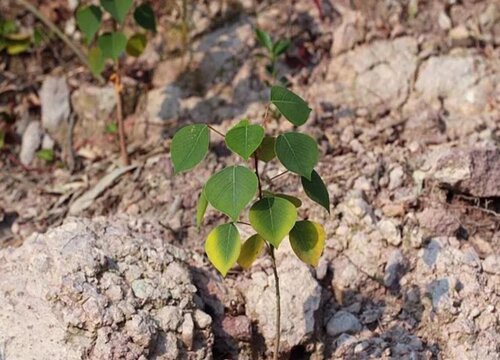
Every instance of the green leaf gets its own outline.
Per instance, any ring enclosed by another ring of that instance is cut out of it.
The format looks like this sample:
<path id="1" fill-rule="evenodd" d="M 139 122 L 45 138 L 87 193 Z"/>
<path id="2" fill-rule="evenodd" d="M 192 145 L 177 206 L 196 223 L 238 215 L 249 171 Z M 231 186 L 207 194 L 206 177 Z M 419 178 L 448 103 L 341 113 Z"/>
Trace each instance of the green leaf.
<path id="1" fill-rule="evenodd" d="M 156 32 L 156 24 L 155 15 L 153 10 L 149 4 L 142 4 L 135 9 L 134 14 L 134 18 L 138 25 L 142 27 L 147 30 L 154 32 Z"/>
<path id="2" fill-rule="evenodd" d="M 263 192 L 263 196 L 268 197 L 279 197 L 289 201 L 290 202 L 297 208 L 298 208 L 302 205 L 302 201 L 298 198 L 287 194 L 277 193 L 273 193 L 269 191 L 265 190 Z"/>
<path id="3" fill-rule="evenodd" d="M 255 32 L 257 40 L 258 40 L 261 45 L 262 46 L 266 48 L 271 54 L 273 50 L 273 43 L 271 38 L 269 34 L 266 32 L 258 28 L 256 28 Z"/>
<path id="4" fill-rule="evenodd" d="M 304 262 L 313 266 L 317 266 L 325 244 L 325 232 L 322 226 L 317 223 L 309 221 L 298 221 L 290 232 L 289 237 L 291 246 L 296 255 Z"/>
<path id="5" fill-rule="evenodd" d="M 278 109 L 283 116 L 295 126 L 300 126 L 306 122 L 311 111 L 306 102 L 300 97 L 286 88 L 279 86 L 273 86 L 271 89 L 271 101 Z"/>
<path id="6" fill-rule="evenodd" d="M 275 146 L 276 138 L 268 135 L 266 135 L 262 141 L 259 147 L 256 152 L 258 159 L 264 161 L 264 162 L 268 162 L 274 159 L 276 155 L 275 148 Z"/>
<path id="7" fill-rule="evenodd" d="M 54 159 L 54 154 L 53 150 L 49 149 L 42 149 L 37 152 L 36 151 L 36 156 L 40 159 L 41 159 L 47 162 L 52 162 Z"/>
<path id="8" fill-rule="evenodd" d="M 112 17 L 120 23 L 124 23 L 123 22 L 134 0 L 100 0 L 101 5 L 106 11 L 110 13 Z"/>
<path id="9" fill-rule="evenodd" d="M 176 174 L 177 173 L 191 169 L 201 162 L 207 154 L 209 145 L 209 130 L 207 125 L 203 124 L 187 125 L 176 132 L 173 138 L 171 146 L 171 157 Z"/>
<path id="10" fill-rule="evenodd" d="M 89 52 L 88 57 L 88 61 L 90 69 L 90 70 L 94 76 L 99 76 L 104 69 L 105 67 L 105 60 L 102 53 L 101 49 L 98 47 L 93 47 Z"/>
<path id="11" fill-rule="evenodd" d="M 0 150 L 2 150 L 5 146 L 5 132 L 0 130 Z"/>
<path id="12" fill-rule="evenodd" d="M 228 148 L 246 160 L 247 160 L 260 145 L 264 137 L 264 127 L 257 125 L 252 125 L 247 122 L 241 122 L 228 131 L 225 137 L 225 142 Z"/>
<path id="13" fill-rule="evenodd" d="M 127 42 L 127 38 L 123 33 L 119 32 L 114 32 L 110 33 L 106 33 L 100 36 L 97 41 L 99 48 L 101 49 L 102 55 L 104 59 L 109 58 L 115 61 L 122 55 L 125 50 Z"/>
<path id="14" fill-rule="evenodd" d="M 224 169 L 213 175 L 208 181 L 205 186 L 205 194 L 210 204 L 216 209 L 229 216 L 233 221 L 237 221 L 240 213 L 256 194 L 258 182 L 256 175 L 251 171 L 245 167 L 241 166 L 233 166 Z"/>
<path id="15" fill-rule="evenodd" d="M 289 201 L 279 197 L 266 197 L 256 202 L 251 208 L 249 214 L 249 219 L 252 226 L 264 239 L 270 242 L 273 246 L 277 248 L 283 239 L 290 231 L 293 227 L 297 218 L 297 211 L 294 205 Z"/>
<path id="16" fill-rule="evenodd" d="M 236 262 L 240 254 L 241 244 L 240 236 L 238 230 L 233 223 L 227 224 L 219 225 L 210 232 L 205 243 L 205 250 L 209 259 L 216 269 L 225 277 L 228 271 Z"/>
<path id="17" fill-rule="evenodd" d="M 310 180 L 311 178 L 311 174 L 318 161 L 319 155 L 316 142 L 314 139 L 307 135 L 295 132 L 289 132 L 279 136 L 276 141 L 276 154 L 281 163 L 290 171 L 298 174 Z"/>
<path id="18" fill-rule="evenodd" d="M 309 198 L 317 203 L 322 206 L 330 213 L 330 200 L 327 188 L 319 174 L 313 170 L 311 175 L 311 179 L 309 181 L 306 177 L 301 177 L 301 181 L 306 194 Z"/>
<path id="19" fill-rule="evenodd" d="M 135 34 L 129 38 L 127 42 L 126 49 L 127 54 L 128 54 L 134 57 L 139 57 L 144 51 L 146 47 L 147 43 L 147 39 L 145 35 L 143 34 L 137 33 L 139 34 Z"/>
<path id="20" fill-rule="evenodd" d="M 272 51 L 275 57 L 277 57 L 285 53 L 291 44 L 292 43 L 288 40 L 278 40 L 274 45 Z"/>
<path id="21" fill-rule="evenodd" d="M 203 189 L 200 193 L 200 195 L 198 201 L 196 213 L 196 224 L 198 228 L 201 226 L 206 210 L 208 206 L 208 201 L 205 194 L 205 190 Z"/>
<path id="22" fill-rule="evenodd" d="M 248 239 L 243 243 L 239 257 L 237 261 L 240 266 L 245 269 L 250 268 L 253 263 L 261 253 L 263 248 L 265 244 L 265 240 L 259 235 L 255 234 Z"/>
<path id="23" fill-rule="evenodd" d="M 118 130 L 118 126 L 117 122 L 109 122 L 111 123 L 107 123 L 105 128 L 106 132 L 106 133 L 111 134 L 117 134 Z"/>
<path id="24" fill-rule="evenodd" d="M 80 30 L 81 30 L 85 37 L 87 44 L 89 44 L 98 30 L 100 26 L 102 18 L 102 12 L 99 6 L 91 5 L 90 6 L 86 6 L 78 10 L 76 14 L 76 22 Z"/>

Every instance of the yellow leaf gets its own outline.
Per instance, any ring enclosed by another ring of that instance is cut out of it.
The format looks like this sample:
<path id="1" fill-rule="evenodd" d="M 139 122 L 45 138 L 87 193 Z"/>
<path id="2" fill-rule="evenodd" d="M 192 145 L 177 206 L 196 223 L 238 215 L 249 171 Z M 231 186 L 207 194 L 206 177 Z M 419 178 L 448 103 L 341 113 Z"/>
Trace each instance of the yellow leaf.
<path id="1" fill-rule="evenodd" d="M 205 245 L 205 250 L 209 259 L 216 269 L 225 277 L 229 270 L 236 262 L 240 254 L 241 244 L 240 236 L 237 227 L 232 223 L 217 226 L 208 235 Z"/>
<path id="2" fill-rule="evenodd" d="M 260 254 L 264 246 L 265 242 L 263 238 L 259 235 L 255 234 L 245 241 L 241 248 L 241 252 L 237 261 L 239 265 L 245 269 L 250 268 L 253 263 L 257 258 Z"/>
<path id="3" fill-rule="evenodd" d="M 289 237 L 291 246 L 296 255 L 304 262 L 316 267 L 322 254 L 325 243 L 325 232 L 321 224 L 310 221 L 298 221 L 290 232 Z"/>

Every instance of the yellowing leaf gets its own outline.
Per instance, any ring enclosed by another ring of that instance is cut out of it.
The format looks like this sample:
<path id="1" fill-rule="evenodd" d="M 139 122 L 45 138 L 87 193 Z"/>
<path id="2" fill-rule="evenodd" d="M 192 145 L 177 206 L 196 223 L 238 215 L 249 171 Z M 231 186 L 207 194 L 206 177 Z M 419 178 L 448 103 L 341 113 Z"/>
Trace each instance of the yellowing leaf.
<path id="1" fill-rule="evenodd" d="M 225 277 L 229 270 L 236 262 L 240 254 L 241 246 L 240 236 L 237 227 L 232 223 L 217 226 L 208 235 L 205 245 L 205 250 L 209 259 L 216 269 Z"/>
<path id="2" fill-rule="evenodd" d="M 245 269 L 250 268 L 253 263 L 257 258 L 260 254 L 265 244 L 265 240 L 258 234 L 255 234 L 248 239 L 243 243 L 239 257 L 237 261 L 239 265 Z"/>
<path id="3" fill-rule="evenodd" d="M 300 260 L 313 266 L 317 266 L 325 244 L 325 232 L 321 224 L 310 221 L 298 221 L 290 232 L 289 235 L 290 243 L 293 250 Z"/>

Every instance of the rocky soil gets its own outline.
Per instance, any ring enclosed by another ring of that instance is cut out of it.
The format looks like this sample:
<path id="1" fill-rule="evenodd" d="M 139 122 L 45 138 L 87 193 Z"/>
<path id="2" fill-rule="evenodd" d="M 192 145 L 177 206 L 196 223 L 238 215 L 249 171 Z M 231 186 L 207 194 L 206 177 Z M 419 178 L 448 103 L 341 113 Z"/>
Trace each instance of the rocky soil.
<path id="1" fill-rule="evenodd" d="M 277 253 L 282 289 L 282 359 L 499 359 L 500 346 L 500 6 L 494 1 L 429 2 L 357 1 L 322 2 L 323 19 L 311 1 L 295 1 L 290 13 L 281 2 L 262 3 L 256 19 L 250 4 L 242 1 L 236 17 L 232 8 L 219 10 L 227 16 L 217 24 L 202 23 L 193 38 L 191 64 L 176 57 L 164 58 L 160 47 L 154 47 L 138 64 L 151 67 L 151 88 L 143 90 L 130 73 L 129 83 L 141 95 L 126 119 L 133 165 L 124 169 L 116 166 L 117 153 L 101 130 L 115 107 L 111 89 L 90 83 L 74 85 L 74 78 L 61 82 L 61 76 L 44 77 L 40 89 L 40 100 L 48 87 L 57 86 L 60 107 L 42 109 L 41 119 L 26 118 L 18 157 L 23 164 L 39 167 L 33 151 L 54 141 L 62 156 L 66 155 L 65 133 L 57 123 L 67 118 L 66 103 L 79 120 L 75 127 L 75 149 L 83 171 L 62 169 L 18 174 L 13 167 L 0 176 L 0 359 L 266 359 L 271 353 L 274 330 L 274 286 L 269 256 L 260 257 L 249 272 L 236 267 L 224 280 L 211 267 L 203 254 L 203 241 L 210 228 L 224 219 L 210 210 L 202 230 L 193 225 L 199 190 L 212 172 L 240 160 L 226 152 L 220 138 L 212 136 L 210 156 L 192 174 L 173 176 L 168 153 L 169 137 L 182 124 L 207 121 L 223 132 L 245 115 L 254 120 L 263 117 L 267 90 L 262 62 L 257 59 L 252 29 L 256 21 L 275 36 L 291 36 L 294 47 L 279 66 L 295 91 L 307 99 L 314 111 L 304 130 L 317 139 L 323 156 L 317 169 L 327 184 L 333 206 L 330 215 L 302 197 L 298 180 L 284 175 L 271 183 L 270 178 L 283 170 L 271 162 L 263 168 L 265 187 L 286 191 L 303 198 L 300 216 L 324 223 L 327 236 L 326 247 L 318 268 L 310 268 L 294 258 L 285 240 Z M 284 130 L 287 125 L 273 121 L 270 131 Z M 242 238 L 252 233 L 241 225 Z"/>

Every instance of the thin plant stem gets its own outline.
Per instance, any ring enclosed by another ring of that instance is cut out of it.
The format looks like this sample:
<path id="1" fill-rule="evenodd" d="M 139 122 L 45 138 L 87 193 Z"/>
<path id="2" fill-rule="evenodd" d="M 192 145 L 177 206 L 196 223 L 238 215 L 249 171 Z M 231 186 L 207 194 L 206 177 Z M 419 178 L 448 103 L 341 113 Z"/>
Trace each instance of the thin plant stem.
<path id="1" fill-rule="evenodd" d="M 287 170 L 285 171 L 284 171 L 270 178 L 269 181 L 271 182 L 280 177 L 289 173 L 289 171 Z"/>
<path id="2" fill-rule="evenodd" d="M 279 356 L 280 341 L 281 327 L 281 303 L 279 283 L 279 279 L 273 245 L 268 244 L 270 256 L 271 256 L 273 272 L 275 281 L 276 305 L 275 325 L 276 325 L 275 341 L 275 345 L 273 359 L 278 360 Z M 255 173 L 257 177 L 258 181 L 259 200 L 263 198 L 261 182 L 258 166 L 258 157 L 255 153 L 254 155 Z"/>
<path id="3" fill-rule="evenodd" d="M 275 344 L 273 359 L 278 360 L 279 358 L 280 341 L 281 329 L 281 303 L 280 290 L 279 279 L 276 262 L 274 250 L 274 246 L 270 244 L 269 248 L 272 264 L 273 271 L 275 283 L 276 309 L 275 318 L 276 323 Z"/>
<path id="4" fill-rule="evenodd" d="M 116 60 L 115 65 L 114 88 L 115 92 L 117 117 L 119 137 L 120 149 L 122 160 L 123 165 L 127 166 L 130 164 L 127 150 L 126 141 L 126 137 L 124 128 L 124 124 L 122 104 L 122 99 L 121 95 L 123 87 L 121 81 L 120 71 L 119 64 L 119 60 Z"/>
<path id="5" fill-rule="evenodd" d="M 211 125 L 207 124 L 208 128 L 213 131 L 219 135 L 223 137 L 225 137 L 225 135 L 224 134 L 213 127 Z"/>
<path id="6" fill-rule="evenodd" d="M 258 187 L 259 199 L 262 199 L 263 195 L 262 190 L 262 186 L 258 168 L 258 157 L 256 153 L 254 153 L 254 157 L 255 173 L 257 177 L 258 183 Z"/>
<path id="7" fill-rule="evenodd" d="M 16 2 L 22 6 L 30 12 L 43 23 L 58 37 L 66 44 L 86 67 L 90 69 L 88 61 L 86 57 L 80 48 L 76 46 L 74 42 L 67 37 L 54 23 L 47 18 L 34 6 L 26 0 L 16 0 Z M 104 83 L 104 80 L 100 75 L 95 77 L 102 83 Z"/>

